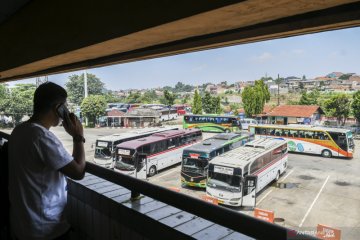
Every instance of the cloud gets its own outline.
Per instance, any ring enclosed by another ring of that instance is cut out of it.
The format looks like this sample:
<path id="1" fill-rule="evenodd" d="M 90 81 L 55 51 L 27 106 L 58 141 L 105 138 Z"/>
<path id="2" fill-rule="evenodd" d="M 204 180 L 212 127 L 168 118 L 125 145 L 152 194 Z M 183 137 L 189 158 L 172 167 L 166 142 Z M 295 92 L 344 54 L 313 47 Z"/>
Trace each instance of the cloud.
<path id="1" fill-rule="evenodd" d="M 207 64 L 201 64 L 199 65 L 198 65 L 191 69 L 192 72 L 200 72 L 207 68 Z"/>
<path id="2" fill-rule="evenodd" d="M 261 63 L 264 62 L 268 61 L 274 58 L 274 57 L 271 53 L 267 52 L 262 53 L 261 55 L 252 57 L 252 59 L 253 61 Z"/>
<path id="3" fill-rule="evenodd" d="M 302 49 L 295 49 L 290 52 L 295 55 L 300 55 L 304 54 L 305 51 Z"/>

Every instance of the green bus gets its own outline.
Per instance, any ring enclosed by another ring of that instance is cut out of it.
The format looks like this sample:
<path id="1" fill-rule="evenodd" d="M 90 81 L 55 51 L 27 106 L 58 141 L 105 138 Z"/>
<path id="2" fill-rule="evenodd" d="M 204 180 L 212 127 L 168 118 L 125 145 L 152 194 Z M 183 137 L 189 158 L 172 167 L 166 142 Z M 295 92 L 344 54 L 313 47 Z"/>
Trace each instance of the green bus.
<path id="1" fill-rule="evenodd" d="M 225 132 L 236 132 L 241 130 L 242 128 L 241 127 L 240 118 L 235 116 L 231 116 L 209 115 L 184 115 L 183 120 L 183 127 L 184 129 L 189 128 L 196 128 L 202 130 L 200 131 L 209 132 L 216 132 L 220 133 Z"/>
<path id="2" fill-rule="evenodd" d="M 236 148 L 242 146 L 246 143 L 254 140 L 254 134 L 247 132 L 240 133 L 224 133 L 218 134 L 211 138 L 207 139 L 202 142 L 189 147 L 184 149 L 182 157 L 181 178 L 182 185 L 204 188 L 206 187 L 207 170 L 210 160 L 217 156 Z"/>

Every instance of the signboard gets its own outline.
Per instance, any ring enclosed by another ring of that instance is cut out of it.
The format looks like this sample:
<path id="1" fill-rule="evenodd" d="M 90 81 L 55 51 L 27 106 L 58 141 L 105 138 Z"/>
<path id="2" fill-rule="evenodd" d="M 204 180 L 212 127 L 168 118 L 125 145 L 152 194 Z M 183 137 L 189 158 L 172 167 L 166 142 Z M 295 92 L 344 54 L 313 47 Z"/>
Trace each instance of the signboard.
<path id="1" fill-rule="evenodd" d="M 107 147 L 108 146 L 108 142 L 98 141 L 97 144 L 98 147 Z"/>
<path id="2" fill-rule="evenodd" d="M 274 211 L 265 210 L 263 209 L 255 208 L 254 211 L 254 217 L 258 218 L 271 223 L 274 223 Z"/>
<path id="3" fill-rule="evenodd" d="M 118 154 L 125 155 L 130 155 L 130 150 L 122 149 L 118 149 Z"/>
<path id="4" fill-rule="evenodd" d="M 205 195 L 201 197 L 203 198 L 202 199 L 207 202 L 210 203 L 217 205 L 218 205 L 218 199 L 216 199 L 216 198 Z"/>
<path id="5" fill-rule="evenodd" d="M 340 240 L 341 238 L 341 230 L 334 228 L 326 226 L 327 225 L 318 224 L 317 227 L 317 232 L 316 237 L 317 237 L 324 240 Z"/>
<path id="6" fill-rule="evenodd" d="M 200 154 L 192 153 L 189 154 L 190 158 L 197 159 L 199 158 Z"/>
<path id="7" fill-rule="evenodd" d="M 214 166 L 214 172 L 221 173 L 229 175 L 233 175 L 234 173 L 234 169 L 232 168 L 220 166 Z"/>

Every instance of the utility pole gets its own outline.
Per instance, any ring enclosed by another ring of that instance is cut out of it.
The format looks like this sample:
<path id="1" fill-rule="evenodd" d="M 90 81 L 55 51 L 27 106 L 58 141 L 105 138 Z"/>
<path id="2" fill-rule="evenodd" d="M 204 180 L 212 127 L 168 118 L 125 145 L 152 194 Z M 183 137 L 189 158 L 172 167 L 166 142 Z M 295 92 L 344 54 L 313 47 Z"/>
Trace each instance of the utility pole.
<path id="1" fill-rule="evenodd" d="M 279 92 L 280 86 L 280 82 L 279 73 L 278 75 L 277 81 L 278 85 L 278 104 L 277 104 L 279 107 L 280 103 L 280 99 Z"/>
<path id="2" fill-rule="evenodd" d="M 84 70 L 84 97 L 86 98 L 88 97 L 88 93 L 87 80 L 87 72 L 88 71 Z M 85 119 L 86 126 L 88 126 L 88 119 L 86 116 Z"/>

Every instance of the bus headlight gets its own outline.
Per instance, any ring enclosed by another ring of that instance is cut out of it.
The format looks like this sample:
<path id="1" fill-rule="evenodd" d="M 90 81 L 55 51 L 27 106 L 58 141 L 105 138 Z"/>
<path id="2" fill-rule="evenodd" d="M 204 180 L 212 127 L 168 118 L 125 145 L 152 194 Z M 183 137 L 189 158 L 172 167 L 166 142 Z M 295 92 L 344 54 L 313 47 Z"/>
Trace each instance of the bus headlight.
<path id="1" fill-rule="evenodd" d="M 237 202 L 240 201 L 241 198 L 234 198 L 229 201 Z"/>

